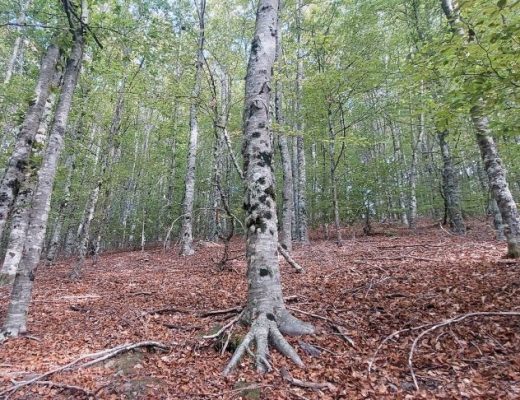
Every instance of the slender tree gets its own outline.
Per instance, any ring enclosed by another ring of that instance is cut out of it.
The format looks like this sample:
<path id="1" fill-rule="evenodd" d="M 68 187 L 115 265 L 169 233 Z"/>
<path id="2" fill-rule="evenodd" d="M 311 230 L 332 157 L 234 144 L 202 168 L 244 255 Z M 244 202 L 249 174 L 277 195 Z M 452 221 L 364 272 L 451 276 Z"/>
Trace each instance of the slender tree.
<path id="1" fill-rule="evenodd" d="M 190 110 L 190 130 L 187 161 L 187 166 L 184 197 L 182 210 L 183 214 L 182 218 L 181 239 L 181 255 L 188 256 L 194 254 L 193 243 L 193 209 L 195 190 L 195 179 L 196 165 L 197 145 L 199 133 L 198 119 L 199 99 L 201 91 L 201 86 L 204 58 L 205 24 L 206 0 L 200 0 L 200 4 L 197 7 L 199 22 L 198 43 L 195 70 L 195 81 L 193 89 Z"/>

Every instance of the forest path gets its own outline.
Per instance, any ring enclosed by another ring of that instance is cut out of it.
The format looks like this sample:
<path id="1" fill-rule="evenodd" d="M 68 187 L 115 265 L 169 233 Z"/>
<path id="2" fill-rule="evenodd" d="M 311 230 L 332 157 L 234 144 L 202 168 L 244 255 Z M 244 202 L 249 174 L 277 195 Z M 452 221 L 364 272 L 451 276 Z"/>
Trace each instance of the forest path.
<path id="1" fill-rule="evenodd" d="M 384 345 L 375 358 L 371 376 L 367 376 L 368 365 L 381 341 L 394 331 L 437 322 L 469 312 L 520 311 L 520 263 L 501 260 L 506 246 L 493 240 L 491 228 L 476 222 L 466 238 L 451 236 L 437 226 L 422 226 L 413 235 L 407 229 L 378 225 L 376 229 L 381 235 L 367 237 L 356 235 L 353 229 L 345 229 L 343 247 L 315 237 L 310 247 L 295 246 L 293 255 L 307 270 L 299 275 L 282 260 L 282 278 L 285 296 L 298 296 L 289 305 L 299 317 L 315 324 L 318 332 L 312 336 L 289 339 L 304 360 L 306 369 L 298 369 L 277 352 L 272 353 L 274 371 L 263 376 L 257 375 L 250 357 L 246 357 L 231 377 L 225 378 L 220 373 L 232 354 L 217 351 L 212 341 L 200 337 L 233 315 L 201 317 L 192 312 L 148 313 L 164 307 L 204 311 L 241 306 L 246 295 L 244 247 L 241 238 L 233 239 L 231 269 L 219 271 L 216 266 L 222 246 L 204 243 L 191 258 L 178 256 L 178 249 L 125 252 L 103 255 L 95 266 L 87 261 L 81 282 L 72 282 L 67 278 L 72 261 L 39 269 L 29 321 L 30 337 L 10 340 L 0 347 L 0 392 L 12 385 L 11 380 L 20 381 L 67 363 L 83 354 L 123 344 L 152 340 L 172 345 L 171 353 L 132 353 L 89 368 L 57 374 L 49 379 L 94 391 L 99 388 L 98 398 L 230 399 L 235 398 L 296 399 L 361 398 L 520 398 L 520 317 L 474 318 L 437 330 L 419 342 L 413 365 L 421 391 L 415 393 L 407 362 L 412 341 L 421 331 L 403 334 Z M 12 398 L 52 399 L 81 397 L 68 390 L 38 385 L 17 392 Z M 333 384 L 316 391 L 302 388 L 283 380 L 281 368 L 286 367 L 293 378 L 308 382 Z M 8 297 L 8 288 L 0 287 L 0 317 L 4 319 Z M 304 353 L 305 342 L 322 351 L 316 358 Z M 241 390 L 239 386 L 255 387 L 259 390 Z"/>

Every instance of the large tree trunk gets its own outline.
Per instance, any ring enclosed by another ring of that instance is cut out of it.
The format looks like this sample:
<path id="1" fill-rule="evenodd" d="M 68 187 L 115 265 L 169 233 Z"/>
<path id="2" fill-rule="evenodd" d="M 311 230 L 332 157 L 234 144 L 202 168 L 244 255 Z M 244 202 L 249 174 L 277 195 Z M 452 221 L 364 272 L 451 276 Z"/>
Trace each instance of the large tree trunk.
<path id="1" fill-rule="evenodd" d="M 283 353 L 299 365 L 304 365 L 296 352 L 283 337 L 281 333 L 294 334 L 313 333 L 313 327 L 294 318 L 284 306 L 278 261 L 278 234 L 274 184 L 272 135 L 268 127 L 272 69 L 275 56 L 278 4 L 278 0 L 260 0 L 258 6 L 256 24 L 246 76 L 244 114 L 244 141 L 243 150 L 246 191 L 244 203 L 246 214 L 247 240 L 246 244 L 248 291 L 247 305 L 243 315 L 245 320 L 251 323 L 251 329 L 225 369 L 223 374 L 228 374 L 237 363 L 252 341 L 256 341 L 256 366 L 261 373 L 270 370 L 268 358 L 268 340 Z"/>
<path id="2" fill-rule="evenodd" d="M 25 175 L 32 146 L 33 141 L 41 122 L 45 109 L 45 105 L 47 101 L 53 81 L 53 76 L 55 72 L 59 54 L 59 49 L 52 44 L 48 49 L 42 60 L 39 77 L 35 93 L 35 99 L 31 104 L 27 112 L 16 141 L 15 147 L 13 153 L 10 158 L 5 172 L 0 184 L 0 238 L 2 237 L 12 206 Z"/>
<path id="3" fill-rule="evenodd" d="M 48 134 L 48 129 L 52 116 L 56 97 L 56 93 L 51 93 L 48 98 L 42 120 L 35 136 L 25 175 L 14 204 L 11 221 L 11 228 L 4 261 L 0 274 L 0 281 L 6 281 L 10 283 L 13 281 L 21 259 L 25 241 L 29 215 L 29 209 L 33 194 L 36 188 L 38 177 L 38 170 L 41 165 L 41 158 L 44 152 Z M 55 81 L 56 87 L 59 86 L 60 77 L 56 74 Z"/>
<path id="4" fill-rule="evenodd" d="M 27 316 L 37 267 L 39 262 L 44 241 L 50 207 L 53 183 L 55 178 L 58 160 L 64 141 L 64 135 L 72 102 L 73 96 L 80 70 L 84 47 L 83 23 L 74 31 L 74 41 L 64 74 L 63 85 L 56 111 L 52 129 L 49 138 L 49 142 L 39 174 L 38 187 L 34 195 L 30 212 L 29 223 L 24 251 L 14 283 L 7 313 L 0 339 L 26 332 Z M 83 2 L 82 12 L 87 12 L 86 1 Z"/>
<path id="5" fill-rule="evenodd" d="M 198 112 L 199 108 L 198 103 L 201 90 L 201 83 L 204 59 L 204 21 L 206 2 L 205 0 L 200 0 L 200 5 L 198 10 L 199 16 L 199 31 L 196 66 L 195 77 L 195 83 L 193 89 L 190 110 L 190 131 L 187 161 L 187 167 L 185 183 L 185 191 L 182 210 L 181 247 L 181 255 L 188 256 L 194 254 L 193 243 L 193 209 L 195 189 L 196 155 L 197 151 L 198 131 Z"/>
<path id="6" fill-rule="evenodd" d="M 460 201 L 460 193 L 457 180 L 453 166 L 452 158 L 450 148 L 446 138 L 449 131 L 445 130 L 438 133 L 439 144 L 443 163 L 442 177 L 443 181 L 443 190 L 447 208 L 447 212 L 451 227 L 454 233 L 461 235 L 465 234 L 466 230 L 461 210 Z"/>

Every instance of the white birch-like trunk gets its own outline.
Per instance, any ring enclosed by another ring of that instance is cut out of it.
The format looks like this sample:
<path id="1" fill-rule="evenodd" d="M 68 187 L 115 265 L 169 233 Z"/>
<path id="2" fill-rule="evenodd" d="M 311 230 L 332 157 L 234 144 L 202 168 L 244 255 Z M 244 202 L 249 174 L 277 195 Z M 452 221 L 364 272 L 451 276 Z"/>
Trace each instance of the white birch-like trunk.
<path id="1" fill-rule="evenodd" d="M 25 241 L 29 215 L 29 209 L 34 192 L 36 188 L 38 177 L 38 170 L 41 164 L 41 158 L 44 152 L 48 134 L 48 128 L 51 120 L 56 99 L 56 93 L 51 93 L 47 99 L 41 123 L 35 136 L 29 161 L 25 176 L 14 204 L 11 221 L 11 228 L 4 261 L 0 274 L 0 281 L 4 280 L 10 283 L 13 281 L 21 259 Z M 59 86 L 59 77 L 55 77 L 56 86 Z"/>
<path id="2" fill-rule="evenodd" d="M 197 55 L 195 70 L 195 81 L 193 89 L 190 110 L 190 129 L 185 186 L 184 198 L 182 207 L 181 248 L 181 254 L 184 256 L 189 256 L 194 254 L 193 241 L 193 209 L 195 189 L 195 181 L 198 133 L 198 114 L 199 108 L 198 103 L 201 90 L 201 84 L 204 60 L 205 22 L 204 23 L 206 0 L 200 0 L 200 4 L 198 7 L 199 21 L 199 25 Z"/>
<path id="3" fill-rule="evenodd" d="M 53 76 L 55 72 L 59 54 L 59 49 L 52 44 L 47 50 L 42 60 L 39 77 L 35 92 L 35 99 L 31 103 L 19 132 L 13 152 L 10 158 L 2 180 L 0 182 L 0 238 L 2 237 L 16 196 L 25 176 L 32 147 L 33 142 L 43 116 L 53 81 Z"/>
<path id="4" fill-rule="evenodd" d="M 36 271 L 42 251 L 50 208 L 52 192 L 59 156 L 63 146 L 65 132 L 74 92 L 80 71 L 84 48 L 83 24 L 74 30 L 74 40 L 64 74 L 63 83 L 58 104 L 56 108 L 52 129 L 49 137 L 49 141 L 39 173 L 38 186 L 34 194 L 30 212 L 29 225 L 27 231 L 27 236 L 24 250 L 14 282 L 7 313 L 0 339 L 12 336 L 15 337 L 27 330 L 27 317 Z M 85 0 L 82 2 L 82 11 L 86 13 L 87 9 Z M 85 22 L 83 13 L 80 18 Z"/>
<path id="5" fill-rule="evenodd" d="M 299 365 L 304 365 L 295 351 L 284 338 L 282 333 L 293 334 L 313 333 L 313 327 L 298 320 L 289 314 L 284 305 L 278 260 L 278 237 L 273 168 L 273 139 L 269 127 L 269 111 L 272 71 L 276 50 L 276 40 L 278 0 L 260 0 L 258 6 L 256 24 L 246 76 L 244 114 L 244 142 L 243 149 L 246 192 L 244 203 L 246 214 L 247 239 L 246 246 L 248 290 L 248 300 L 243 316 L 251 325 L 251 329 L 237 349 L 223 373 L 228 374 L 237 363 L 252 341 L 256 341 L 256 366 L 261 373 L 272 369 L 268 360 L 268 340 L 283 353 Z"/>

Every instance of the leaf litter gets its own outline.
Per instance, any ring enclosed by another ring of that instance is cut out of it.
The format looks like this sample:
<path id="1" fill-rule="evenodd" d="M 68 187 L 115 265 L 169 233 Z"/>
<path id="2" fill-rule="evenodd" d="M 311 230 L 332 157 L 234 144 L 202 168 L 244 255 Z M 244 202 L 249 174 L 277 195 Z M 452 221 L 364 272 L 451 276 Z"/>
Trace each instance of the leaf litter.
<path id="1" fill-rule="evenodd" d="M 464 319 L 459 322 L 433 329 L 414 343 L 424 330 L 449 319 L 469 313 L 520 312 L 520 263 L 502 259 L 506 245 L 494 240 L 492 229 L 482 223 L 472 222 L 473 228 L 465 238 L 448 235 L 437 226 L 424 224 L 414 232 L 392 225 L 378 225 L 375 236 L 361 236 L 361 227 L 345 229 L 342 247 L 314 232 L 312 244 L 306 247 L 296 245 L 292 255 L 306 270 L 299 274 L 280 257 L 284 295 L 290 300 L 289 306 L 317 328 L 315 335 L 290 339 L 307 366 L 300 370 L 275 351 L 271 354 L 273 371 L 263 376 L 256 374 L 252 357 L 245 357 L 232 375 L 223 378 L 222 371 L 245 330 L 236 324 L 217 339 L 211 338 L 237 316 L 246 299 L 245 257 L 238 257 L 229 262 L 226 270 L 220 272 L 214 260 L 222 246 L 201 244 L 193 257 L 179 257 L 177 248 L 114 253 L 101 256 L 95 265 L 88 265 L 80 282 L 71 282 L 67 277 L 74 260 L 65 260 L 52 267 L 40 266 L 29 318 L 29 331 L 26 337 L 10 340 L 0 346 L 0 393 L 20 383 L 65 365 L 82 356 L 127 344 L 151 341 L 168 345 L 168 351 L 151 348 L 138 348 L 84 368 L 60 371 L 36 385 L 28 385 L 8 395 L 14 399 L 58 399 L 81 398 L 116 399 L 309 399 L 418 398 L 459 399 L 520 398 L 520 318 L 513 316 L 491 316 Z M 7 287 L 0 287 L 0 319 L 5 317 L 9 292 Z M 234 256 L 244 254 L 243 238 L 235 237 L 230 249 Z M 415 344 L 412 375 L 409 366 L 410 349 Z M 403 332 L 384 340 L 397 331 Z"/>

